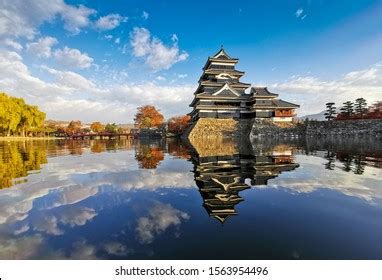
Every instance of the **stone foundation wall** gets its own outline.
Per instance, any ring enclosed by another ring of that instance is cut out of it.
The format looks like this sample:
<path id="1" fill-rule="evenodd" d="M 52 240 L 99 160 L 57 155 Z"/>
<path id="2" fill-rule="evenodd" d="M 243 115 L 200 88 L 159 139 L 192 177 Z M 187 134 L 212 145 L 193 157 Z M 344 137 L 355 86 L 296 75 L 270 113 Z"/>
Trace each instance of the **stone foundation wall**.
<path id="1" fill-rule="evenodd" d="M 300 137 L 305 135 L 305 124 L 282 123 L 281 124 L 272 122 L 271 120 L 255 120 L 253 124 L 252 129 L 250 135 L 251 138 L 263 138 L 292 137 Z"/>
<path id="2" fill-rule="evenodd" d="M 338 121 L 312 121 L 306 124 L 305 123 L 291 124 L 283 127 L 268 120 L 256 120 L 253 125 L 251 133 L 251 138 L 261 138 L 265 137 L 269 138 L 286 137 L 340 137 L 344 138 L 353 137 L 375 137 L 381 140 L 382 136 L 382 120 L 360 120 Z"/>
<path id="3" fill-rule="evenodd" d="M 325 136 L 336 137 L 334 136 L 349 137 L 371 136 L 373 137 L 382 138 L 382 120 L 358 120 L 336 121 L 332 121 L 312 122 L 308 123 L 306 130 L 306 137 L 316 137 Z"/>
<path id="4" fill-rule="evenodd" d="M 195 122 L 186 133 L 189 139 L 196 138 L 205 138 L 216 137 L 229 138 L 248 137 L 253 121 L 251 120 L 244 120 L 224 119 L 206 118 L 202 118 Z"/>
<path id="5" fill-rule="evenodd" d="M 360 120 L 338 121 L 312 121 L 307 124 L 303 123 L 298 123 L 280 124 L 274 123 L 270 120 L 244 120 L 224 119 L 202 118 L 192 125 L 187 132 L 186 137 L 190 138 L 205 138 L 214 137 L 241 138 L 250 136 L 250 138 L 260 138 L 301 137 L 374 137 L 382 140 L 382 120 Z"/>

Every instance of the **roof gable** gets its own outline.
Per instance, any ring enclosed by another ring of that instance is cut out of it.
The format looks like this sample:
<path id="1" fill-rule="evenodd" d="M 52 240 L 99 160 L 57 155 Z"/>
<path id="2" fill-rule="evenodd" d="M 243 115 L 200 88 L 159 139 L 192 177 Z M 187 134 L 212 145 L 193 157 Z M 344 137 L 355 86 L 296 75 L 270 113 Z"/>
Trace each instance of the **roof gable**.
<path id="1" fill-rule="evenodd" d="M 230 87 L 228 83 L 225 83 L 219 90 L 212 94 L 214 96 L 221 94 L 220 95 L 228 95 L 240 96 L 240 93 L 239 93 L 234 89 Z"/>
<path id="2" fill-rule="evenodd" d="M 217 53 L 211 58 L 227 59 L 229 60 L 232 59 L 225 51 L 223 48 L 222 46 L 218 53 Z"/>
<path id="3" fill-rule="evenodd" d="M 217 75 L 216 76 L 217 79 L 224 79 L 228 80 L 232 79 L 236 79 L 236 77 L 235 76 L 225 72 L 223 72 Z"/>

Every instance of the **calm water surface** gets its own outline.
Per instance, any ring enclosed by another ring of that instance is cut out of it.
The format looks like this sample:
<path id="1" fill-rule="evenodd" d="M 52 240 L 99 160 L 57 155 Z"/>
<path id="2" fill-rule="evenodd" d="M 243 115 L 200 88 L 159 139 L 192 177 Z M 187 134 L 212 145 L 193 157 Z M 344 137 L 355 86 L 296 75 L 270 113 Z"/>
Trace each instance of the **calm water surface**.
<path id="1" fill-rule="evenodd" d="M 0 259 L 355 259 L 382 259 L 382 144 L 374 140 L 346 141 L 314 140 L 302 141 L 257 141 L 239 144 L 229 141 L 195 141 L 190 145 L 173 140 L 161 141 L 96 140 L 92 141 L 20 141 L 0 142 Z"/>

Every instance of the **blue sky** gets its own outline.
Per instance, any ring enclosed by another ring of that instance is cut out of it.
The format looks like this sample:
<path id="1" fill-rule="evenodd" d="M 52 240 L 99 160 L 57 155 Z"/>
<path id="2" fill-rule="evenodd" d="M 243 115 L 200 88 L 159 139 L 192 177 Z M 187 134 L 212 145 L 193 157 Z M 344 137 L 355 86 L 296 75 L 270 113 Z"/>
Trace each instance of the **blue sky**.
<path id="1" fill-rule="evenodd" d="M 136 107 L 145 104 L 154 104 L 168 117 L 186 113 L 203 66 L 208 56 L 216 53 L 222 44 L 229 54 L 240 59 L 237 69 L 246 71 L 243 81 L 256 85 L 267 86 L 286 100 L 300 104 L 299 116 L 323 111 L 325 102 L 333 101 L 339 104 L 363 96 L 371 103 L 382 98 L 382 1 L 163 1 L 114 0 L 110 1 L 16 0 L 10 1 L 0 0 L 0 91 L 24 98 L 29 102 L 40 106 L 51 118 L 64 120 L 77 119 L 87 122 L 94 120 L 122 123 L 132 122 Z"/>

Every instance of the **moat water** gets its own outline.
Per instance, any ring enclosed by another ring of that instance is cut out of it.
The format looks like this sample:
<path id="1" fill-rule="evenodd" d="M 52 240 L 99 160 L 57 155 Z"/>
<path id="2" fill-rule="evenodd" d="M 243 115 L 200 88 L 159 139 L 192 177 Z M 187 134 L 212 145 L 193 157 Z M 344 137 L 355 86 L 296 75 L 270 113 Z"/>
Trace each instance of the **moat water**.
<path id="1" fill-rule="evenodd" d="M 0 259 L 382 259 L 382 143 L 372 139 L 352 140 L 256 141 L 240 144 L 230 141 L 205 140 L 187 144 L 173 139 L 153 141 L 107 140 L 77 141 L 0 141 Z"/>

